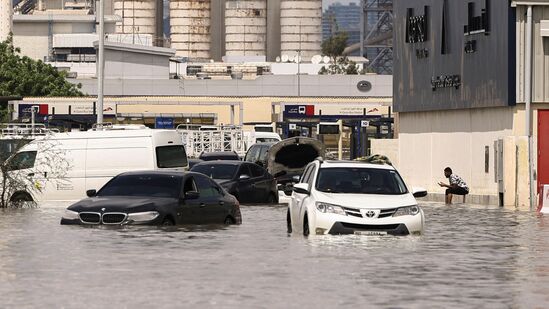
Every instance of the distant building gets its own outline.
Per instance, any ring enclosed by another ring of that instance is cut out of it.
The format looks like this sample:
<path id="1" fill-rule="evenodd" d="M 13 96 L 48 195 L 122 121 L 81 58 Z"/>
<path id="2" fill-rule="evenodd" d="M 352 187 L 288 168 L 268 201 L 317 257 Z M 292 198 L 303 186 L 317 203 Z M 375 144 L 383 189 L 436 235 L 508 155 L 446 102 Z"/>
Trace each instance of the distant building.
<path id="1" fill-rule="evenodd" d="M 348 45 L 354 44 L 360 42 L 360 26 L 361 12 L 360 5 L 353 2 L 347 5 L 344 5 L 340 3 L 331 4 L 323 13 L 322 18 L 322 27 L 323 41 L 339 32 L 346 32 L 348 35 Z M 356 51 L 353 55 L 359 55 L 360 51 Z"/>

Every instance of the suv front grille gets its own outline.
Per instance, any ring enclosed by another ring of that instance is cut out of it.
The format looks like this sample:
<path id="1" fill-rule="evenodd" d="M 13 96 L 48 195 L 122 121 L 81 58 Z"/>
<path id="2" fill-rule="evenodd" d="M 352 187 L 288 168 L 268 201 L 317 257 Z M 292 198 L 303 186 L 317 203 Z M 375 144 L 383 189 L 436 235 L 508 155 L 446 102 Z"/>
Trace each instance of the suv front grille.
<path id="1" fill-rule="evenodd" d="M 81 221 L 86 224 L 100 224 L 101 220 L 101 214 L 97 213 L 89 212 L 81 212 L 79 215 Z"/>
<path id="2" fill-rule="evenodd" d="M 125 213 L 104 213 L 102 217 L 102 222 L 105 224 L 120 224 L 124 222 L 127 216 Z"/>
<path id="3" fill-rule="evenodd" d="M 345 212 L 348 216 L 352 216 L 361 218 L 363 217 L 359 209 L 358 209 L 343 207 L 343 208 Z"/>
<path id="4" fill-rule="evenodd" d="M 383 218 L 392 216 L 397 210 L 399 208 L 394 208 L 392 209 L 383 209 L 381 210 L 379 215 L 378 218 Z"/>

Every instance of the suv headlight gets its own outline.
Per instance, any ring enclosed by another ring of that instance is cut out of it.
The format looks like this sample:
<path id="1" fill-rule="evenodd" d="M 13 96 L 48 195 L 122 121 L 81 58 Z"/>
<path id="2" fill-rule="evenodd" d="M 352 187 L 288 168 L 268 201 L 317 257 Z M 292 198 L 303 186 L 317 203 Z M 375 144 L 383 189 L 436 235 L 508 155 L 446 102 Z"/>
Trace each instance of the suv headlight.
<path id="1" fill-rule="evenodd" d="M 157 211 L 146 211 L 148 212 L 128 213 L 127 219 L 128 221 L 139 222 L 144 222 L 151 221 L 155 219 L 160 215 Z"/>
<path id="2" fill-rule="evenodd" d="M 401 207 L 397 209 L 397 210 L 393 215 L 393 217 L 408 215 L 417 215 L 420 211 L 420 210 L 419 206 L 415 205 L 410 206 L 402 207 Z"/>
<path id="3" fill-rule="evenodd" d="M 79 213 L 77 212 L 66 209 L 63 215 L 62 214 L 62 218 L 69 220 L 72 220 L 79 219 Z"/>
<path id="4" fill-rule="evenodd" d="M 340 206 L 327 203 L 320 202 L 316 202 L 316 207 L 320 212 L 327 213 L 332 213 L 342 215 L 346 215 L 346 214 L 343 208 Z"/>

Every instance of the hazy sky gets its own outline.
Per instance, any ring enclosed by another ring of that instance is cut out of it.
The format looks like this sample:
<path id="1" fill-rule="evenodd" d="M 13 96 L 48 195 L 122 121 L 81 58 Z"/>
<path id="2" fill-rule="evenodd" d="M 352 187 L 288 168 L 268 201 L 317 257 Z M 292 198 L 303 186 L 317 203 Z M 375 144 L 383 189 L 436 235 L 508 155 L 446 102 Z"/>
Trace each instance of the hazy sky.
<path id="1" fill-rule="evenodd" d="M 357 4 L 361 1 L 359 0 L 322 0 L 323 2 L 323 7 L 324 9 L 328 7 L 329 5 L 333 3 L 340 2 L 342 4 L 347 4 L 353 2 L 357 3 Z"/>

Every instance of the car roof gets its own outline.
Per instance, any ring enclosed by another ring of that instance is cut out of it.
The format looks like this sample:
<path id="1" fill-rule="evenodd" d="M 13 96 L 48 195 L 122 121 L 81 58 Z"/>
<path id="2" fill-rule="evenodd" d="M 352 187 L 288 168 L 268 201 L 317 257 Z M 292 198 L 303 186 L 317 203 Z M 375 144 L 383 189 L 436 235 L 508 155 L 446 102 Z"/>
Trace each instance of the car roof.
<path id="1" fill-rule="evenodd" d="M 394 170 L 396 169 L 392 166 L 387 164 L 383 164 L 369 163 L 358 161 L 343 160 L 339 161 L 333 160 L 326 160 L 328 161 L 323 161 L 321 165 L 321 168 L 334 168 L 339 167 L 362 168 L 370 168 L 381 169 Z"/>
<path id="2" fill-rule="evenodd" d="M 238 154 L 232 151 L 219 151 L 215 152 L 205 152 L 200 155 L 200 157 L 220 156 L 238 156 Z"/>
<path id="3" fill-rule="evenodd" d="M 141 176 L 139 175 L 146 176 L 173 176 L 182 177 L 189 173 L 190 172 L 174 171 L 173 170 L 167 171 L 151 170 L 148 170 L 144 171 L 135 171 L 125 172 L 118 175 L 119 176 Z"/>
<path id="4" fill-rule="evenodd" d="M 250 162 L 243 161 L 237 160 L 215 160 L 213 161 L 203 161 L 199 163 L 198 162 L 195 166 L 214 165 L 233 165 L 250 164 Z"/>

